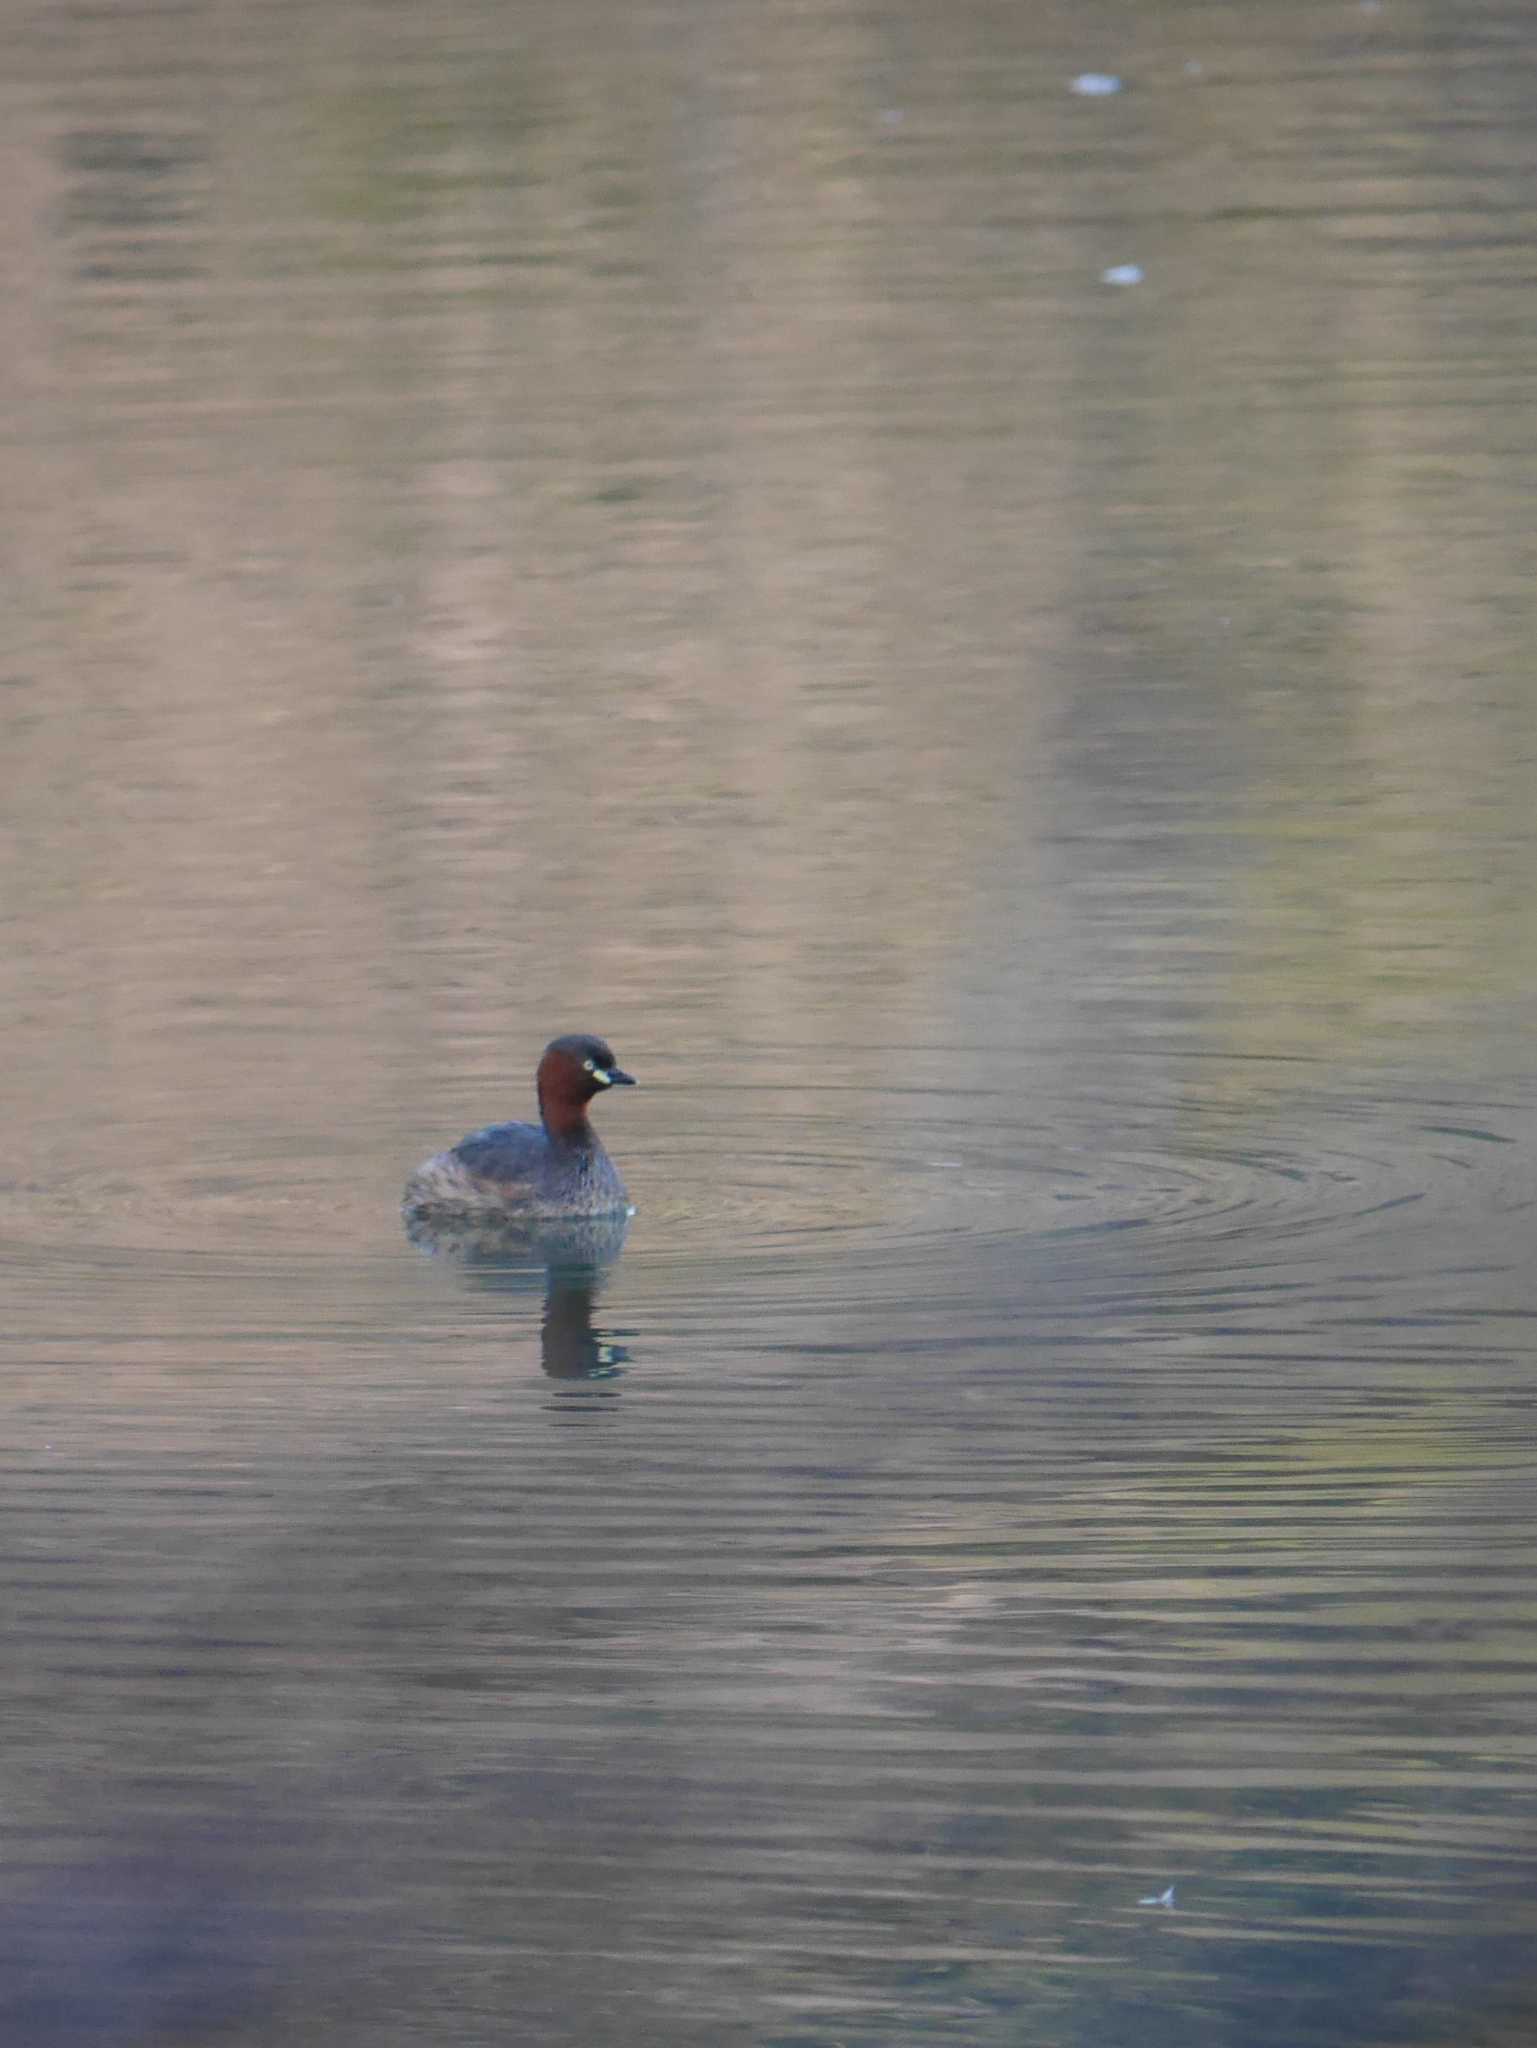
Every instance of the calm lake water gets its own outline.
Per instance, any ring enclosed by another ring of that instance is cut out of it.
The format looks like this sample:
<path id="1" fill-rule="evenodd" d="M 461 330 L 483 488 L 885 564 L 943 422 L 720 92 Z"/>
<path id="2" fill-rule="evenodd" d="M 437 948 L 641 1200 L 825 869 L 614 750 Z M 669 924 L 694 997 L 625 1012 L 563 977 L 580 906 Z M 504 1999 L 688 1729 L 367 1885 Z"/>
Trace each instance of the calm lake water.
<path id="1" fill-rule="evenodd" d="M 263 0 L 4 4 L 0 349 L 0 1013 L 3 1017 L 0 2036 L 6 2043 L 421 2048 L 1519 2048 L 1537 2026 L 1537 1274 L 1537 685 L 1533 672 L 1537 17 L 1526 0 L 1131 5 L 829 0 Z M 642 1084 L 598 1111 L 638 1209 L 618 1259 L 430 1257 L 400 1231 L 398 1189 L 417 1159 L 491 1117 L 528 1114 L 537 1052 L 557 1029 L 601 1031 Z"/>

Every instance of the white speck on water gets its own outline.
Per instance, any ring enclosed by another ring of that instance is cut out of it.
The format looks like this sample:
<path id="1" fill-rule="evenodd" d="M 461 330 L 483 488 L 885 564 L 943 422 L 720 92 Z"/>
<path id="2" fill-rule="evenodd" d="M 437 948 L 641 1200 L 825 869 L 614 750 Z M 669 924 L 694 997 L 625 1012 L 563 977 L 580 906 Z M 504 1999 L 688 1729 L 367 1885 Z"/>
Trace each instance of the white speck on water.
<path id="1" fill-rule="evenodd" d="M 1075 94 L 1092 97 L 1109 96 L 1121 92 L 1124 83 L 1117 75 L 1094 72 L 1086 72 L 1074 78 L 1070 88 Z"/>
<path id="2" fill-rule="evenodd" d="M 1175 1887 L 1171 1885 L 1161 1893 L 1140 1898 L 1138 1903 L 1142 1906 L 1173 1908 L 1175 1904 Z"/>
<path id="3" fill-rule="evenodd" d="M 1111 266 L 1101 273 L 1101 282 L 1109 285 L 1122 286 L 1134 285 L 1143 281 L 1144 273 L 1140 266 L 1133 264 Z"/>

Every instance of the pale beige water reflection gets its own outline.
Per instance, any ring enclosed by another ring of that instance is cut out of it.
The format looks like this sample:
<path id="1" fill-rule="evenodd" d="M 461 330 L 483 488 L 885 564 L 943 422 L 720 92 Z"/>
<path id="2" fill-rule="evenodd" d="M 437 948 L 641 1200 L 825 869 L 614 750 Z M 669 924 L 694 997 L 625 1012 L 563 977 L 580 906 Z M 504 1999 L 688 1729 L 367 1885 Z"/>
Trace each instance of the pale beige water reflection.
<path id="1" fill-rule="evenodd" d="M 128 5 L 4 8 L 0 676 L 6 1668 L 0 2029 L 43 2048 L 74 2042 L 980 2044 L 1210 2048 L 1525 2039 L 1534 1844 L 1532 1369 L 1534 695 L 1531 677 L 1532 20 L 1515 4 L 1002 7 L 530 4 Z M 607 1033 L 642 1086 L 600 1113 L 639 1211 L 618 1264 L 425 1258 L 399 1232 L 398 1187 L 416 1159 L 493 1115 L 527 1115 L 539 1046 L 572 1026 Z M 1068 89 L 1091 66 L 1126 82 L 1101 100 Z"/>

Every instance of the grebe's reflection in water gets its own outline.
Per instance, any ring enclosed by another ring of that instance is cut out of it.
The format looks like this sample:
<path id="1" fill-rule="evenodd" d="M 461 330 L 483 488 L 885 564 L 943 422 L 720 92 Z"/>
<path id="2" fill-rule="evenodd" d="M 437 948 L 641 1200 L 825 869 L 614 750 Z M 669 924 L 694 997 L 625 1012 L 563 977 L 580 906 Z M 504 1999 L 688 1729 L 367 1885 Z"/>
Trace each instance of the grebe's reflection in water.
<path id="1" fill-rule="evenodd" d="M 593 1308 L 604 1277 L 621 1255 L 629 1225 L 628 1213 L 601 1216 L 493 1223 L 483 1219 L 429 1222 L 407 1217 L 407 1237 L 421 1250 L 456 1263 L 479 1289 L 525 1296 L 543 1287 L 545 1300 L 542 1328 L 542 1365 L 548 1377 L 565 1380 L 600 1380 L 620 1377 L 629 1352 L 593 1323 Z"/>

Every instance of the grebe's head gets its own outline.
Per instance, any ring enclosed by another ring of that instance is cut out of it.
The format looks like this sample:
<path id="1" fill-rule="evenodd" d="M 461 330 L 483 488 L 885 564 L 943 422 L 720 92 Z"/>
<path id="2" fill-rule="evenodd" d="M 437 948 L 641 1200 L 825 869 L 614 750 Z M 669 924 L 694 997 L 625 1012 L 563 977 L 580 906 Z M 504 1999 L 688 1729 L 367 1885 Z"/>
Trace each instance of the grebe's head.
<path id="1" fill-rule="evenodd" d="M 536 1076 L 539 1104 L 547 1122 L 562 1123 L 581 1115 L 590 1099 L 616 1085 L 634 1085 L 634 1078 L 620 1068 L 610 1047 L 600 1038 L 583 1034 L 567 1034 L 550 1041 L 541 1058 Z"/>

